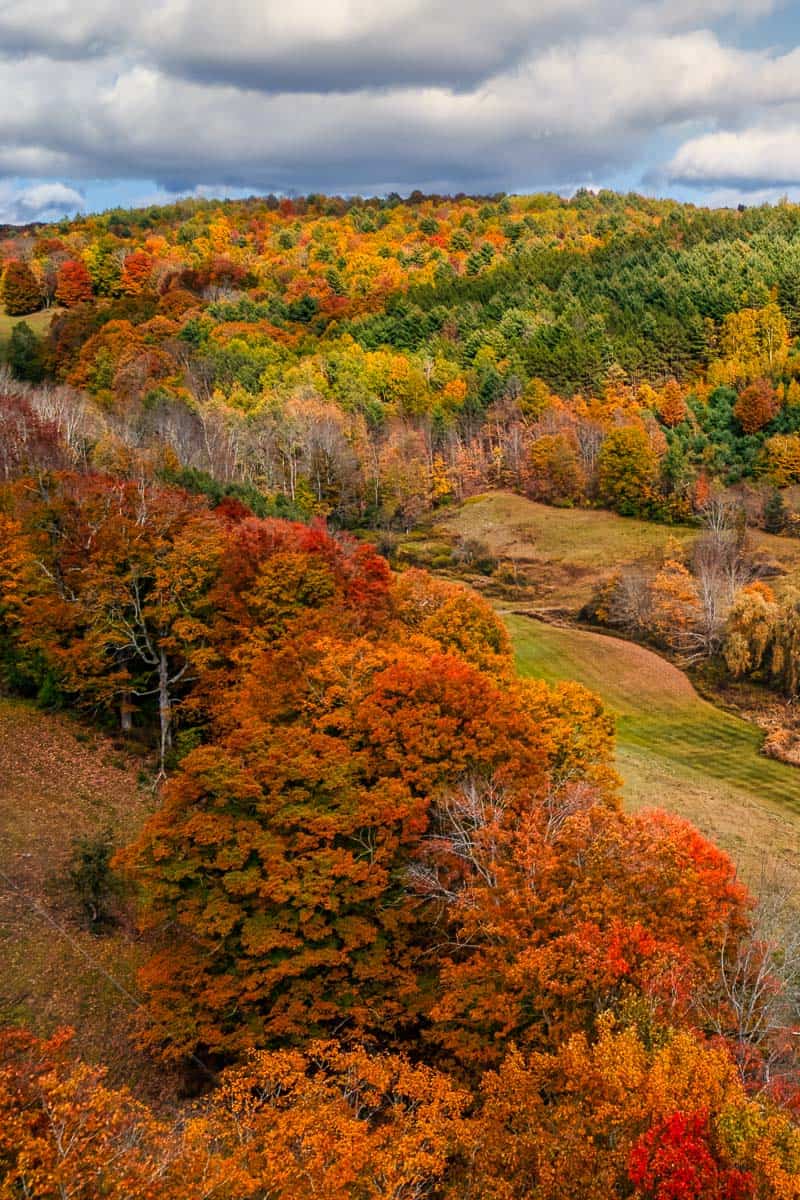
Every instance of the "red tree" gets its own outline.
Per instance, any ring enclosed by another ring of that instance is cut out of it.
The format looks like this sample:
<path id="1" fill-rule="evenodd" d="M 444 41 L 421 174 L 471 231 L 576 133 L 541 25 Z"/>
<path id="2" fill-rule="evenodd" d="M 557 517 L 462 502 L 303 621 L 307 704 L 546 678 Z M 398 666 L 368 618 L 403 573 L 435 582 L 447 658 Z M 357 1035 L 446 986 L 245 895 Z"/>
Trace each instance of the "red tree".
<path id="1" fill-rule="evenodd" d="M 71 260 L 64 263 L 59 270 L 58 275 L 55 295 L 57 300 L 66 307 L 72 307 L 92 299 L 93 295 L 92 279 L 84 263 L 79 260 Z"/>

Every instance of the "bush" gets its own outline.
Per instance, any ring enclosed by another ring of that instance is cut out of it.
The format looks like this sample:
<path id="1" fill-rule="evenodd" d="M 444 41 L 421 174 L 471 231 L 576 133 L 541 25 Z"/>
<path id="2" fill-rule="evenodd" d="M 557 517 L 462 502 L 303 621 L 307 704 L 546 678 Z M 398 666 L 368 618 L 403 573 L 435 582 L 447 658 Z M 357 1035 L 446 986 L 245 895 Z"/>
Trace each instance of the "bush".
<path id="1" fill-rule="evenodd" d="M 93 836 L 73 839 L 73 851 L 68 870 L 68 878 L 72 892 L 80 907 L 83 919 L 90 930 L 96 934 L 117 923 L 111 907 L 120 892 L 120 882 L 111 870 L 111 860 L 114 850 L 110 832 L 107 830 Z"/>
<path id="2" fill-rule="evenodd" d="M 497 566 L 497 559 L 486 544 L 478 539 L 468 538 L 459 542 L 453 550 L 452 555 L 453 563 L 476 573 L 488 576 L 492 574 Z"/>

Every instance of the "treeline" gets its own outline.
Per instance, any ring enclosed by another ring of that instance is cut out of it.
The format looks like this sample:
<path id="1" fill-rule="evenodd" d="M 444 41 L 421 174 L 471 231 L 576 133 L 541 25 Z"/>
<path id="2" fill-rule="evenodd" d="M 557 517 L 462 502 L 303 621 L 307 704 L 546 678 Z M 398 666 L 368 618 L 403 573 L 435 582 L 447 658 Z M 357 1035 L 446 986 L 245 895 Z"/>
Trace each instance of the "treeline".
<path id="1" fill-rule="evenodd" d="M 800 1082 L 796 1033 L 798 958 L 784 915 L 754 907 L 729 860 L 685 823 L 660 813 L 623 813 L 612 763 L 613 721 L 583 687 L 519 679 L 505 630 L 486 602 L 462 588 L 412 570 L 396 577 L 371 547 L 323 527 L 255 516 L 232 496 L 215 507 L 181 489 L 141 479 L 53 470 L 6 485 L 0 494 L 0 650 L 7 684 L 115 718 L 124 731 L 152 737 L 166 781 L 156 813 L 113 864 L 134 890 L 147 960 L 141 972 L 141 1043 L 156 1057 L 201 1069 L 213 1090 L 175 1122 L 105 1084 L 101 1070 L 74 1061 L 63 1036 L 44 1044 L 19 1031 L 3 1036 L 0 1072 L 0 1176 L 9 1196 L 301 1198 L 541 1197 L 800 1196 L 800 1136 L 792 1118 Z"/>
<path id="2" fill-rule="evenodd" d="M 800 210 L 791 205 L 719 212 L 604 192 L 573 197 L 422 197 L 346 203 L 321 197 L 182 204 L 126 214 L 117 211 L 31 231 L 0 241 L 5 302 L 10 313 L 52 304 L 54 316 L 43 337 L 22 321 L 13 327 L 7 356 L 17 382 L 72 389 L 87 419 L 67 449 L 102 469 L 126 470 L 137 456 L 259 491 L 270 506 L 280 497 L 295 513 L 324 515 L 340 526 L 409 526 L 430 508 L 492 486 L 506 486 L 554 503 L 599 503 L 663 520 L 692 519 L 710 486 L 753 479 L 765 493 L 800 482 L 800 360 L 793 343 L 799 328 Z"/>

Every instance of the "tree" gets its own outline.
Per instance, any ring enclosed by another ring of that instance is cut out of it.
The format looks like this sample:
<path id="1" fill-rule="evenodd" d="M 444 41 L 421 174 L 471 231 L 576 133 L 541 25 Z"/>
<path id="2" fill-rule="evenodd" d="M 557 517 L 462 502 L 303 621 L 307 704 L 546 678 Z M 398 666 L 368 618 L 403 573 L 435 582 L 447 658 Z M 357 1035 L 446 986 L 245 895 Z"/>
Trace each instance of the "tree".
<path id="1" fill-rule="evenodd" d="M 150 281 L 154 264 L 152 256 L 143 251 L 135 251 L 125 256 L 119 285 L 122 293 L 128 295 L 139 295 L 146 289 Z"/>
<path id="2" fill-rule="evenodd" d="M 92 299 L 94 295 L 92 278 L 84 263 L 79 260 L 69 260 L 60 267 L 58 274 L 55 295 L 58 302 L 68 308 L 72 307 Z"/>
<path id="3" fill-rule="evenodd" d="M 789 517 L 788 508 L 779 489 L 775 487 L 770 493 L 764 503 L 763 510 L 763 519 L 764 529 L 771 534 L 781 534 L 785 530 Z M 798 438 L 798 449 L 800 449 L 800 438 Z M 800 469 L 800 460 L 798 465 Z M 800 478 L 800 472 L 797 477 Z"/>
<path id="4" fill-rule="evenodd" d="M 20 261 L 12 261 L 6 267 L 2 281 L 2 298 L 7 314 L 13 316 L 30 314 L 42 307 L 42 298 L 38 281 L 28 265 Z"/>
<path id="5" fill-rule="evenodd" d="M 773 302 L 759 308 L 748 308 L 725 315 L 719 339 L 720 359 L 710 364 L 709 375 L 713 384 L 748 384 L 759 379 L 779 377 L 788 357 L 790 343 L 788 324 L 778 305 Z"/>
<path id="6" fill-rule="evenodd" d="M 658 474 L 658 460 L 645 430 L 641 427 L 631 425 L 613 429 L 604 440 L 598 456 L 598 489 L 600 500 L 624 515 L 632 515 L 643 512 L 652 501 L 654 485 Z"/>
<path id="7" fill-rule="evenodd" d="M 440 1194 L 451 1176 L 459 1176 L 458 1162 L 470 1145 L 469 1126 L 463 1115 L 471 1098 L 445 1075 L 395 1055 L 319 1042 L 304 1051 L 254 1052 L 244 1064 L 227 1072 L 186 1142 L 211 1147 L 232 1173 L 237 1200 L 256 1200 L 265 1195 L 283 1200 L 414 1200 Z"/>
<path id="8" fill-rule="evenodd" d="M 63 687 L 85 704 L 118 705 L 123 729 L 129 728 L 133 700 L 156 699 L 159 727 L 159 756 L 162 769 L 172 741 L 175 700 L 190 669 L 200 669 L 209 635 L 208 590 L 218 571 L 222 548 L 222 527 L 202 503 L 176 490 L 94 476 L 62 476 L 20 507 L 39 562 L 43 588 L 32 598 L 22 639 L 58 672 Z"/>
<path id="9" fill-rule="evenodd" d="M 688 414 L 688 410 L 682 390 L 676 380 L 672 379 L 665 386 L 660 395 L 658 403 L 658 414 L 663 423 L 669 427 L 673 427 L 685 420 Z"/>
<path id="10" fill-rule="evenodd" d="M 531 482 L 529 491 L 535 498 L 552 503 L 573 503 L 581 499 L 585 493 L 586 481 L 575 446 L 571 440 L 563 434 L 543 436 L 534 441 L 530 449 L 529 465 Z"/>
<path id="11" fill-rule="evenodd" d="M 740 393 L 732 411 L 745 433 L 750 434 L 757 432 L 772 421 L 779 409 L 779 400 L 773 385 L 767 379 L 759 379 L 749 385 Z"/>
<path id="12" fill-rule="evenodd" d="M 172 930 L 141 975 L 152 1019 L 150 1039 L 175 1054 L 200 1045 L 216 1053 L 233 1054 L 248 1045 L 304 1040 L 330 1028 L 388 1033 L 415 1023 L 430 1002 L 420 980 L 432 970 L 416 898 L 405 888 L 405 875 L 427 827 L 431 798 L 466 777 L 517 776 L 526 792 L 541 786 L 551 740 L 498 683 L 461 660 L 428 649 L 403 649 L 301 633 L 296 625 L 271 628 L 272 647 L 254 658 L 239 687 L 228 695 L 214 742 L 189 754 L 167 787 L 165 805 L 123 860 L 144 884 L 146 925 Z"/>
<path id="13" fill-rule="evenodd" d="M 678 1111 L 664 1118 L 648 1130 L 631 1149 L 629 1161 L 629 1176 L 643 1200 L 672 1200 L 676 1197 L 686 1200 L 751 1200 L 754 1181 L 752 1174 L 725 1163 L 725 1151 L 718 1143 L 705 1111 Z"/>
<path id="14" fill-rule="evenodd" d="M 11 480 L 24 475 L 34 475 L 41 471 L 58 470 L 66 465 L 67 456 L 56 421 L 43 416 L 33 408 L 30 401 L 25 395 L 13 392 L 5 394 L 0 390 L 0 480 Z"/>
<path id="15" fill-rule="evenodd" d="M 473 1156 L 472 1195 L 497 1200 L 599 1200 L 628 1195 L 637 1200 L 772 1200 L 777 1196 L 797 1197 L 800 1137 L 790 1118 L 747 1096 L 724 1045 L 711 1045 L 692 1033 L 658 1028 L 640 1008 L 638 1019 L 623 1023 L 606 1013 L 599 1017 L 594 1037 L 577 1032 L 552 1054 L 511 1051 L 497 1071 L 486 1074 L 482 1086 L 482 1103 L 471 1132 L 478 1150 Z"/>
<path id="16" fill-rule="evenodd" d="M 102 296 L 114 296 L 119 293 L 122 270 L 119 252 L 112 239 L 101 237 L 91 243 L 85 253 L 85 261 L 95 294 Z"/>
<path id="17" fill-rule="evenodd" d="M 651 598 L 650 627 L 660 642 L 673 650 L 691 657 L 708 649 L 703 633 L 702 609 L 697 586 L 689 571 L 683 564 L 673 560 L 667 560 L 651 584 Z"/>
<path id="18" fill-rule="evenodd" d="M 800 482 L 800 433 L 776 434 L 768 438 L 764 444 L 761 463 L 763 471 L 769 481 L 773 482 L 776 488 L 787 487 Z"/>
<path id="19" fill-rule="evenodd" d="M 758 671 L 764 663 L 775 636 L 779 615 L 779 608 L 773 592 L 766 584 L 757 583 L 741 589 L 729 613 L 725 630 L 724 655 L 729 670 L 738 677 Z"/>
<path id="20" fill-rule="evenodd" d="M 61 1032 L 43 1043 L 22 1031 L 9 1031 L 0 1036 L 0 1196 L 9 1200 L 18 1196 L 36 1197 L 40 1200 L 94 1200 L 99 1194 L 112 1200 L 159 1196 L 176 1200 L 180 1193 L 171 1188 L 165 1142 L 166 1128 L 125 1089 L 117 1090 L 107 1087 L 102 1069 L 69 1060 L 69 1033 Z"/>
<path id="21" fill-rule="evenodd" d="M 8 351 L 8 362 L 16 378 L 36 384 L 41 381 L 45 372 L 43 350 L 41 341 L 25 321 L 18 321 L 12 328 Z"/>
<path id="22" fill-rule="evenodd" d="M 438 910 L 438 920 L 449 932 L 440 993 L 431 1013 L 430 1039 L 469 1072 L 497 1064 L 507 1043 L 550 1051 L 605 1009 L 621 1012 L 626 1004 L 644 996 L 666 1023 L 687 1021 L 695 988 L 716 978 L 720 950 L 746 931 L 746 895 L 736 880 L 733 864 L 685 824 L 659 813 L 627 818 L 605 799 L 601 790 L 574 776 L 549 791 L 546 803 L 523 808 L 497 788 L 465 787 L 451 794 L 432 822 L 428 870 L 417 877 L 420 890 Z M 646 889 L 636 884 L 641 872 L 647 875 Z"/>

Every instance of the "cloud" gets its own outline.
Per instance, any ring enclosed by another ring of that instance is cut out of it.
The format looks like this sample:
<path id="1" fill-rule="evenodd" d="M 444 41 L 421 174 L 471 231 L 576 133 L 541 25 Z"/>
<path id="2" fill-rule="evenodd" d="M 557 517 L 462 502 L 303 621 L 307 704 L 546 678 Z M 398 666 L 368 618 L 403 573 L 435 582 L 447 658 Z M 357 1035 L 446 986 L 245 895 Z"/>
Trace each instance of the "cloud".
<path id="1" fill-rule="evenodd" d="M 631 28 L 649 31 L 695 29 L 724 17 L 750 21 L 775 9 L 777 0 L 600 0 L 588 5 L 581 0 L 495 0 L 397 0 L 267 0 L 160 0 L 126 9 L 115 0 L 39 0 L 34 15 L 29 0 L 9 0 L 0 11 L 0 51 L 9 56 L 39 55 L 75 61 L 125 53 L 131 61 L 190 80 L 226 84 L 269 92 L 326 92 L 414 86 L 438 86 L 461 90 L 474 87 L 552 45 Z"/>
<path id="2" fill-rule="evenodd" d="M 550 47 L 470 91 L 436 87 L 266 94 L 261 91 L 176 78 L 150 66 L 112 58 L 75 63 L 57 90 L 51 88 L 52 64 L 44 56 L 0 62 L 0 88 L 16 102 L 0 114 L 0 171 L 77 178 L 97 176 L 151 178 L 170 191 L 212 182 L 241 187 L 373 189 L 382 184 L 465 188 L 553 185 L 621 168 L 635 156 L 655 128 L 724 115 L 734 121 L 755 104 L 800 98 L 800 52 L 777 57 L 747 53 L 722 45 L 712 32 L 665 35 L 635 34 Z"/>
<path id="3" fill-rule="evenodd" d="M 724 185 L 748 191 L 800 184 L 800 115 L 791 123 L 774 126 L 754 126 L 734 131 L 721 131 L 693 138 L 682 144 L 665 171 L 670 179 L 705 187 Z"/>
<path id="4" fill-rule="evenodd" d="M 0 224 L 21 224 L 42 220 L 47 221 L 57 219 L 67 213 L 71 214 L 85 207 L 85 199 L 82 193 L 74 188 L 58 182 L 51 182 L 20 188 L 7 184 L 0 185 Z"/>
<path id="5" fill-rule="evenodd" d="M 0 89 L 15 100 L 0 112 L 0 175 L 43 180 L 147 179 L 165 193 L 197 189 L 385 191 L 413 189 L 487 191 L 604 183 L 654 154 L 653 143 L 685 139 L 669 167 L 669 179 L 693 180 L 682 154 L 708 137 L 721 137 L 800 101 L 800 49 L 783 53 L 739 49 L 710 26 L 714 21 L 757 20 L 777 7 L 775 0 L 626 0 L 496 0 L 490 7 L 482 0 L 368 0 L 225 0 L 161 0 L 129 9 L 107 0 L 38 0 L 34 22 L 28 0 L 9 0 L 0 11 Z"/>

